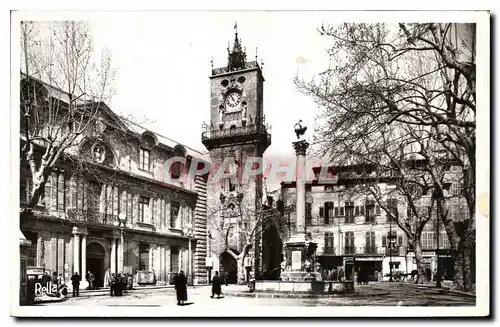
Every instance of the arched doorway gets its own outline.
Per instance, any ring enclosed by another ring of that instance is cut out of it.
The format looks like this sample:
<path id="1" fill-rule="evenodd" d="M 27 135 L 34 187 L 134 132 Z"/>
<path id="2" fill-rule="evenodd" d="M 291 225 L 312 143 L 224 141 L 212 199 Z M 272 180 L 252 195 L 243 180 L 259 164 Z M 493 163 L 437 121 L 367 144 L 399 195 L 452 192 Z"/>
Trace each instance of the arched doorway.
<path id="1" fill-rule="evenodd" d="M 224 276 L 224 274 L 227 274 L 228 282 L 229 283 L 237 284 L 237 271 L 238 273 L 237 261 L 235 257 L 231 254 L 226 251 L 221 254 L 220 259 L 220 266 L 219 268 L 221 276 Z"/>
<path id="2" fill-rule="evenodd" d="M 266 227 L 263 233 L 263 243 L 262 252 L 263 274 L 264 279 L 279 279 L 281 271 L 281 263 L 283 260 L 282 249 L 283 251 L 283 246 L 279 232 L 273 224 L 266 226 Z"/>
<path id="3" fill-rule="evenodd" d="M 104 268 L 105 250 L 101 244 L 94 242 L 87 244 L 86 255 L 87 253 L 86 263 L 87 271 L 82 273 L 82 277 L 83 279 L 88 271 L 93 273 L 95 277 L 95 287 L 104 287 Z"/>

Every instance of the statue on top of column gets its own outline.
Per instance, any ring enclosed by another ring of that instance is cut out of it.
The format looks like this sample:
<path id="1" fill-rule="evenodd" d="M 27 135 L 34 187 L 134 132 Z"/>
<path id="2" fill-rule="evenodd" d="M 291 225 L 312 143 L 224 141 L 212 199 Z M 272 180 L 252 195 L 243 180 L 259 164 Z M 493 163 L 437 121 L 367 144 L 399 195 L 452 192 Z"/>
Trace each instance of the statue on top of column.
<path id="1" fill-rule="evenodd" d="M 301 138 L 303 139 L 305 133 L 308 127 L 302 124 L 302 120 L 299 120 L 295 125 L 294 127 L 297 138 L 297 139 L 301 140 Z"/>

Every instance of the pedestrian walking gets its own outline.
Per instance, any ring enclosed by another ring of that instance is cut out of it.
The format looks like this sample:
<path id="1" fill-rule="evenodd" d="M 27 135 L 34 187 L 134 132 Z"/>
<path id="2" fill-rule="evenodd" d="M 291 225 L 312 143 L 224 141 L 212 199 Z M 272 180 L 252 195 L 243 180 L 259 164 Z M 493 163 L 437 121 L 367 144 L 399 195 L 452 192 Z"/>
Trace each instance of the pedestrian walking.
<path id="1" fill-rule="evenodd" d="M 344 271 L 342 267 L 340 267 L 338 274 L 338 280 L 342 282 L 343 280 L 344 282 Z"/>
<path id="2" fill-rule="evenodd" d="M 95 275 L 91 272 L 89 270 L 89 286 L 91 290 L 92 290 L 96 289 L 95 284 Z"/>
<path id="3" fill-rule="evenodd" d="M 123 294 L 123 292 L 125 281 L 124 277 L 122 273 L 117 274 L 116 283 L 115 295 L 120 296 L 124 295 Z"/>
<path id="4" fill-rule="evenodd" d="M 78 272 L 75 272 L 71 278 L 73 289 L 73 296 L 76 297 L 74 296 L 78 297 L 79 295 L 79 290 L 81 279 L 81 277 Z"/>
<path id="5" fill-rule="evenodd" d="M 436 287 L 441 288 L 442 286 L 442 276 L 440 272 L 436 272 L 435 279 L 436 277 Z"/>
<path id="6" fill-rule="evenodd" d="M 336 269 L 332 269 L 331 274 L 330 280 L 331 279 L 333 281 L 337 281 L 338 277 L 337 271 Z"/>
<path id="7" fill-rule="evenodd" d="M 212 280 L 212 293 L 211 298 L 214 298 L 214 295 L 217 294 L 218 298 L 220 298 L 221 292 L 221 279 L 217 270 L 215 273 L 215 275 Z"/>
<path id="8" fill-rule="evenodd" d="M 115 296 L 116 280 L 115 272 L 114 274 L 113 272 L 109 278 L 108 282 L 110 289 L 110 296 Z"/>
<path id="9" fill-rule="evenodd" d="M 179 274 L 176 275 L 174 279 L 174 283 L 176 291 L 177 299 L 177 305 L 184 305 L 187 300 L 187 280 L 184 274 L 183 270 L 181 270 Z"/>

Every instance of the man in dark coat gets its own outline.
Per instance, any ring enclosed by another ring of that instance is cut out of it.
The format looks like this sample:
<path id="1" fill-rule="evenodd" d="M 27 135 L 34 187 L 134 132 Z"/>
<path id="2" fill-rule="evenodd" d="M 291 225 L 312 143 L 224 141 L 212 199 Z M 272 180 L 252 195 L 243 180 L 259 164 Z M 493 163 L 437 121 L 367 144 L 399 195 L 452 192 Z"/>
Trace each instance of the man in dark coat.
<path id="1" fill-rule="evenodd" d="M 181 270 L 179 274 L 176 275 L 174 279 L 174 283 L 176 291 L 177 299 L 177 305 L 184 305 L 184 302 L 187 301 L 187 280 L 185 276 L 183 271 Z"/>
<path id="2" fill-rule="evenodd" d="M 79 272 L 75 272 L 73 276 L 71 278 L 73 289 L 73 296 L 76 297 L 74 296 L 78 297 L 79 295 L 79 289 L 81 280 L 81 276 L 77 273 Z"/>
<path id="3" fill-rule="evenodd" d="M 48 285 L 51 280 L 51 277 L 47 271 L 45 271 L 45 272 L 41 279 L 41 282 L 43 286 L 48 288 Z"/>
<path id="4" fill-rule="evenodd" d="M 112 273 L 110 277 L 109 278 L 110 296 L 114 296 L 115 295 L 116 283 L 116 278 L 115 273 Z"/>
<path id="5" fill-rule="evenodd" d="M 118 296 L 122 296 L 123 295 L 123 291 L 125 287 L 125 283 L 126 283 L 124 274 L 123 273 L 119 273 L 117 279 L 117 284 L 116 282 L 117 288 L 117 294 Z"/>
<path id="6" fill-rule="evenodd" d="M 218 298 L 220 298 L 221 290 L 221 282 L 222 282 L 218 272 L 217 270 L 215 273 L 215 275 L 212 280 L 212 293 L 211 298 L 214 298 L 214 295 L 217 294 Z"/>

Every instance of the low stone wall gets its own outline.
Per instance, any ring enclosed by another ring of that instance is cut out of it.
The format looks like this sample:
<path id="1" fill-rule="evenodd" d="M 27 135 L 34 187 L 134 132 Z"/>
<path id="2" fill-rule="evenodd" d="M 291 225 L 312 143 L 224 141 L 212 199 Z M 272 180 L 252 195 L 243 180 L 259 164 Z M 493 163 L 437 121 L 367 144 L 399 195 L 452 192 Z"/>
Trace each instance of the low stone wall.
<path id="1" fill-rule="evenodd" d="M 339 282 L 331 281 L 310 281 L 306 282 L 286 281 L 264 281 L 255 281 L 255 292 L 272 292 L 295 293 L 325 294 L 350 294 L 354 293 L 354 282 L 352 281 Z"/>
<path id="2" fill-rule="evenodd" d="M 282 281 L 301 282 L 323 281 L 320 273 L 318 272 L 314 272 L 292 271 L 285 271 L 281 273 L 280 277 Z"/>

